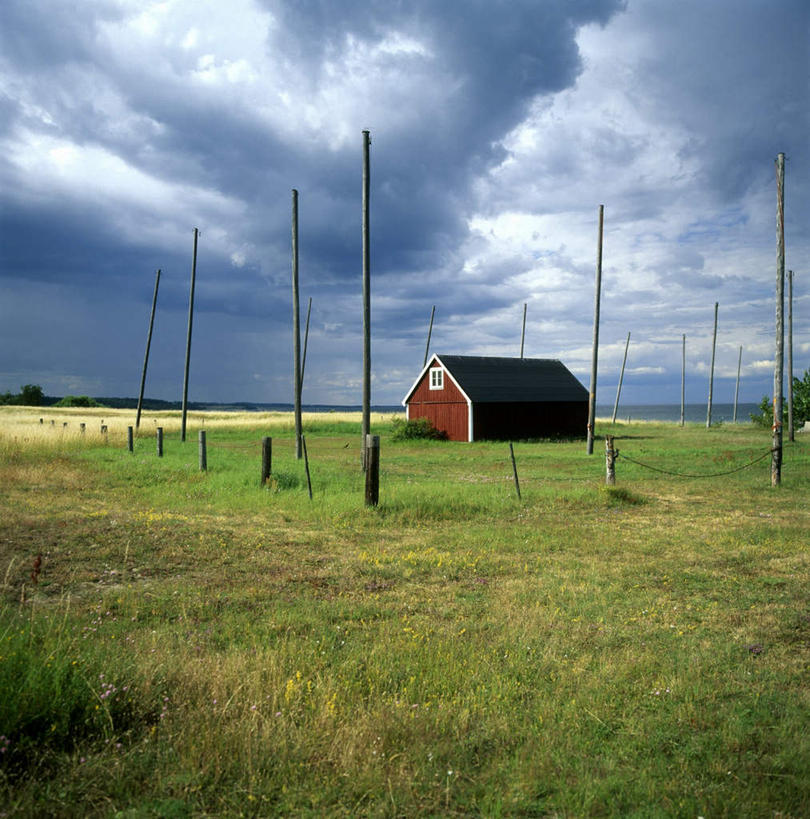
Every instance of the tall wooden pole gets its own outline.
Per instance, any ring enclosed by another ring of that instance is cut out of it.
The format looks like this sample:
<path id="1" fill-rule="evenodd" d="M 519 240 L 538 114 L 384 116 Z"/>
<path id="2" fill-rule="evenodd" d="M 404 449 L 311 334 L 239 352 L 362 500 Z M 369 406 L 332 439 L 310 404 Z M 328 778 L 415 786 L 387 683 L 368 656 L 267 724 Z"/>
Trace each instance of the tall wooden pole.
<path id="1" fill-rule="evenodd" d="M 612 423 L 615 423 L 616 419 L 622 385 L 625 369 L 631 334 L 628 332 L 624 354 L 617 391 L 612 418 Z"/>
<path id="2" fill-rule="evenodd" d="M 430 319 L 424 358 L 423 364 L 423 368 L 426 366 L 428 358 L 433 325 L 435 312 L 435 305 L 432 306 Z"/>
<path id="3" fill-rule="evenodd" d="M 147 338 L 145 355 L 143 364 L 136 415 L 135 429 L 138 429 L 140 422 L 147 369 L 149 355 L 152 335 L 161 270 L 157 269 L 150 318 Z"/>
<path id="4" fill-rule="evenodd" d="M 772 486 L 777 486 L 781 483 L 783 392 L 784 348 L 784 295 L 785 261 L 784 226 L 784 153 L 779 153 L 776 160 L 777 192 L 777 219 L 776 223 L 777 245 L 776 284 L 776 343 L 774 377 L 772 458 L 771 465 L 771 476 Z"/>
<path id="5" fill-rule="evenodd" d="M 707 415 L 706 426 L 708 429 L 711 425 L 713 394 L 713 381 L 715 364 L 716 344 L 718 317 L 718 303 L 716 302 L 714 308 L 714 324 L 710 370 L 709 391 L 707 409 Z"/>
<path id="6" fill-rule="evenodd" d="M 362 210 L 362 274 L 363 312 L 363 377 L 362 400 L 362 426 L 361 431 L 364 471 L 366 467 L 367 437 L 370 433 L 371 352 L 370 275 L 369 198 L 370 188 L 370 165 L 369 160 L 370 132 L 364 129 L 363 136 Z"/>
<path id="7" fill-rule="evenodd" d="M 301 381 L 301 345 L 299 299 L 299 288 L 298 284 L 299 274 L 298 233 L 298 190 L 292 189 L 292 278 L 293 300 L 293 314 L 294 398 L 295 435 L 296 445 L 296 458 L 300 460 L 303 456 L 302 443 Z"/>
<path id="8" fill-rule="evenodd" d="M 309 296 L 305 328 L 303 350 L 301 366 L 301 392 L 303 389 L 304 378 L 308 344 L 308 339 L 312 302 L 312 298 Z"/>
<path id="9" fill-rule="evenodd" d="M 195 227 L 193 230 L 193 251 L 190 290 L 186 353 L 185 362 L 183 392 L 182 411 L 181 434 L 181 441 L 185 443 L 186 437 L 187 409 L 188 388 L 193 317 L 194 292 L 195 286 L 198 236 L 199 230 Z"/>
<path id="10" fill-rule="evenodd" d="M 595 411 L 597 379 L 600 301 L 602 266 L 603 229 L 604 211 L 604 205 L 599 205 L 599 212 L 597 258 L 596 275 L 592 359 L 589 398 L 589 410 L 587 432 L 587 455 L 593 454 Z"/>
<path id="11" fill-rule="evenodd" d="M 787 395 L 788 401 L 788 435 L 790 443 L 795 441 L 794 432 L 793 403 L 794 405 L 793 380 L 793 298 L 793 270 L 788 270 L 788 331 L 787 335 L 788 341 L 788 391 Z"/>
<path id="12" fill-rule="evenodd" d="M 685 380 L 686 358 L 686 334 L 682 334 L 682 365 L 681 388 L 680 426 L 684 427 L 685 419 Z"/>
<path id="13" fill-rule="evenodd" d="M 527 304 L 524 302 L 523 313 L 522 330 L 521 337 L 520 358 L 523 359 L 524 357 L 524 348 L 525 334 L 526 324 Z"/>
<path id="14" fill-rule="evenodd" d="M 737 373 L 736 380 L 734 398 L 733 417 L 732 422 L 737 423 L 737 413 L 741 366 L 741 360 L 743 347 L 740 345 L 739 349 Z"/>

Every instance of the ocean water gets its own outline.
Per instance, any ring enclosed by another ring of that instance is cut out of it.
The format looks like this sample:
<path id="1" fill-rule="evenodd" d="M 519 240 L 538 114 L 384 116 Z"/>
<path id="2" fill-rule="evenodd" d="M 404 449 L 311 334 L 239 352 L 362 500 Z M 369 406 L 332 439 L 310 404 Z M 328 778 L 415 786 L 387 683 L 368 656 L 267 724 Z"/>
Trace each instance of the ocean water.
<path id="1" fill-rule="evenodd" d="M 680 418 L 680 404 L 627 405 L 620 403 L 618 408 L 617 421 L 637 420 L 656 421 L 669 421 L 678 422 Z M 712 403 L 712 423 L 720 422 L 727 423 L 733 422 L 734 406 L 730 403 Z M 706 422 L 707 416 L 707 403 L 700 404 L 686 404 L 684 410 L 684 418 L 686 422 Z M 750 422 L 750 414 L 760 412 L 757 404 L 739 402 L 737 408 L 737 423 L 746 423 Z M 598 418 L 611 418 L 613 413 L 613 405 L 597 404 L 596 413 Z"/>

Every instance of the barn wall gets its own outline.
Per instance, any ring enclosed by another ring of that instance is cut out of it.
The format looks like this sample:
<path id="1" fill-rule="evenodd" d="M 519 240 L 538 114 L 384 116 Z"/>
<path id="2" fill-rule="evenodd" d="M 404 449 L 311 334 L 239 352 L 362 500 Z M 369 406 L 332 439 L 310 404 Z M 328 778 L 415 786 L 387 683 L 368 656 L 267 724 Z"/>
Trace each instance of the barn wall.
<path id="1" fill-rule="evenodd" d="M 474 440 L 512 440 L 531 438 L 552 437 L 560 435 L 585 436 L 588 416 L 588 402 L 577 402 L 513 403 L 479 403 L 474 405 Z"/>
<path id="2" fill-rule="evenodd" d="M 468 408 L 466 402 L 443 403 L 429 402 L 416 403 L 412 400 L 409 404 L 409 419 L 413 420 L 423 417 L 428 417 L 436 428 L 445 432 L 449 440 L 468 441 L 468 423 L 467 416 Z"/>
<path id="3" fill-rule="evenodd" d="M 444 382 L 444 388 L 441 390 L 431 390 L 429 384 L 429 369 L 423 377 L 413 392 L 409 403 L 426 403 L 447 402 L 451 403 L 460 402 L 466 403 L 466 398 L 456 386 L 449 377 L 445 369 Z"/>

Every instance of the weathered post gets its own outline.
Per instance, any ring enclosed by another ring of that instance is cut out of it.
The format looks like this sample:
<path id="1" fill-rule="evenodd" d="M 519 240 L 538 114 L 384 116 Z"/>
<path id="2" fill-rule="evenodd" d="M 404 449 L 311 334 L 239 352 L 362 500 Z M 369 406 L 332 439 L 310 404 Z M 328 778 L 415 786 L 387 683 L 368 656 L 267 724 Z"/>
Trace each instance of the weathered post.
<path id="1" fill-rule="evenodd" d="M 781 484 L 783 400 L 784 342 L 784 295 L 785 261 L 784 226 L 784 153 L 779 152 L 776 161 L 777 191 L 777 219 L 776 226 L 777 242 L 776 287 L 776 343 L 774 377 L 772 457 L 771 466 L 771 482 L 773 487 Z"/>
<path id="2" fill-rule="evenodd" d="M 207 471 L 207 458 L 206 435 L 206 431 L 201 429 L 198 433 L 199 461 L 199 471 Z"/>
<path id="3" fill-rule="evenodd" d="M 261 478 L 261 485 L 265 485 L 271 474 L 272 460 L 272 438 L 268 436 L 262 438 Z"/>
<path id="4" fill-rule="evenodd" d="M 102 424 L 100 428 L 100 434 L 103 436 L 105 445 L 108 443 L 108 427 L 106 424 Z"/>
<path id="5" fill-rule="evenodd" d="M 157 456 L 162 458 L 163 454 L 163 427 L 156 427 L 156 436 Z"/>
<path id="6" fill-rule="evenodd" d="M 302 445 L 301 384 L 301 347 L 298 278 L 299 273 L 298 260 L 298 190 L 292 189 L 292 273 L 293 309 L 294 403 L 296 458 L 300 460 L 303 456 Z"/>
<path id="7" fill-rule="evenodd" d="M 42 426 L 44 424 L 44 420 L 43 418 L 39 418 L 39 422 Z"/>
<path id="8" fill-rule="evenodd" d="M 683 333 L 682 340 L 682 365 L 681 388 L 680 424 L 683 428 L 685 421 L 685 380 L 686 358 L 686 335 Z"/>
<path id="9" fill-rule="evenodd" d="M 435 304 L 432 307 L 427 337 L 427 341 L 425 350 L 425 354 L 423 364 L 423 368 L 426 366 L 428 358 L 433 325 L 435 312 Z"/>
<path id="10" fill-rule="evenodd" d="M 134 453 L 134 443 L 133 426 L 127 426 L 127 448 L 130 453 Z"/>
<path id="11" fill-rule="evenodd" d="M 524 303 L 523 309 L 523 313 L 522 328 L 521 337 L 520 358 L 523 359 L 524 357 L 524 349 L 525 335 L 526 323 L 527 307 L 527 303 Z"/>
<path id="12" fill-rule="evenodd" d="M 711 359 L 708 401 L 707 408 L 707 416 L 706 427 L 709 428 L 711 424 L 713 393 L 713 381 L 715 362 L 716 341 L 718 317 L 718 304 L 716 301 L 714 308 L 714 324 Z"/>
<path id="13" fill-rule="evenodd" d="M 793 382 L 793 312 L 792 308 L 793 296 L 793 270 L 788 270 L 788 364 L 787 368 L 788 392 L 787 396 L 788 400 L 788 437 L 790 442 L 795 442 L 793 408 L 794 403 Z"/>
<path id="14" fill-rule="evenodd" d="M 366 459 L 365 506 L 377 506 L 379 501 L 379 475 L 380 453 L 380 436 L 376 435 L 368 435 L 366 439 Z"/>
<path id="15" fill-rule="evenodd" d="M 509 445 L 511 461 L 513 470 L 513 475 L 516 492 L 519 501 L 521 498 L 521 494 L 515 457 L 512 442 L 510 441 Z"/>
<path id="16" fill-rule="evenodd" d="M 605 442 L 606 468 L 606 486 L 614 486 L 616 482 L 615 475 L 615 452 L 613 444 L 614 440 L 613 436 L 605 435 Z"/>
<path id="17" fill-rule="evenodd" d="M 369 224 L 370 166 L 369 156 L 370 134 L 369 130 L 363 130 L 362 215 L 362 283 L 363 305 L 363 376 L 362 399 L 362 428 L 363 468 L 366 469 L 366 439 L 370 432 L 371 346 L 370 281 L 370 247 Z"/>
<path id="18" fill-rule="evenodd" d="M 304 458 L 305 470 L 306 475 L 309 499 L 312 501 L 313 497 L 310 472 L 309 468 L 307 451 L 305 437 L 303 433 L 301 438 Z"/>
<path id="19" fill-rule="evenodd" d="M 80 422 L 80 431 L 81 435 L 84 435 L 86 430 L 86 425 L 84 422 Z"/>
<path id="20" fill-rule="evenodd" d="M 616 419 L 621 391 L 629 346 L 631 334 L 632 333 L 628 332 L 624 354 L 617 391 L 611 423 L 615 423 Z"/>
<path id="21" fill-rule="evenodd" d="M 739 348 L 737 373 L 736 377 L 734 398 L 733 415 L 732 423 L 737 423 L 737 413 L 741 366 L 741 360 L 743 348 L 741 344 Z"/>
<path id="22" fill-rule="evenodd" d="M 135 427 L 139 429 L 147 369 L 149 355 L 156 307 L 161 270 L 159 268 L 156 272 L 155 283 L 147 339 L 144 360 L 142 371 L 136 415 Z"/>
<path id="23" fill-rule="evenodd" d="M 189 304 L 187 339 L 184 374 L 182 412 L 181 435 L 181 441 L 185 443 L 186 437 L 187 407 L 188 388 L 192 331 L 194 295 L 196 274 L 197 248 L 199 230 L 195 227 L 193 230 L 193 249 Z"/>
<path id="24" fill-rule="evenodd" d="M 589 408 L 587 434 L 587 455 L 593 454 L 594 429 L 597 380 L 598 353 L 600 301 L 602 266 L 603 226 L 604 210 L 604 205 L 599 205 L 599 214 L 597 256 L 593 337 L 592 362 L 589 397 Z"/>

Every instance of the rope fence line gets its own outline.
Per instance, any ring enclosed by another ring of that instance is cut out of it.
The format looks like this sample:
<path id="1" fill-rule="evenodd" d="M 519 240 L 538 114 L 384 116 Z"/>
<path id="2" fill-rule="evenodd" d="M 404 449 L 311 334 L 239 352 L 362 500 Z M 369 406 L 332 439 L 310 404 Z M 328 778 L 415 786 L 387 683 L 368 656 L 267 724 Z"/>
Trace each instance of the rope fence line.
<path id="1" fill-rule="evenodd" d="M 696 478 L 708 478 L 724 476 L 739 472 L 751 467 L 779 450 L 778 448 L 772 448 L 751 461 L 743 465 L 730 470 L 713 473 L 698 474 L 677 472 L 660 468 L 634 459 L 619 450 L 616 451 L 616 459 L 621 458 L 629 462 L 644 468 L 661 473 L 677 477 Z"/>

